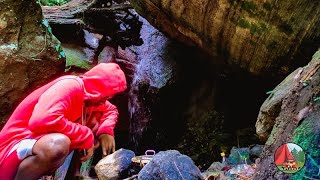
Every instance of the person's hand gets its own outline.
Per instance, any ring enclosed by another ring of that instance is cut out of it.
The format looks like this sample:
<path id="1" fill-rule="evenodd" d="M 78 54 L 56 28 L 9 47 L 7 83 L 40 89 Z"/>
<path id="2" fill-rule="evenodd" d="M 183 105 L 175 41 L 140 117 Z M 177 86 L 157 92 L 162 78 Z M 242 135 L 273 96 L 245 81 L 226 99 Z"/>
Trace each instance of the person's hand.
<path id="1" fill-rule="evenodd" d="M 86 150 L 83 150 L 87 153 L 82 157 L 80 158 L 81 162 L 84 162 L 91 158 L 93 154 L 94 147 L 91 148 Z"/>
<path id="2" fill-rule="evenodd" d="M 114 137 L 108 134 L 101 134 L 99 137 L 101 148 L 102 146 L 102 151 L 103 157 L 104 157 L 114 152 L 115 150 L 115 141 Z"/>

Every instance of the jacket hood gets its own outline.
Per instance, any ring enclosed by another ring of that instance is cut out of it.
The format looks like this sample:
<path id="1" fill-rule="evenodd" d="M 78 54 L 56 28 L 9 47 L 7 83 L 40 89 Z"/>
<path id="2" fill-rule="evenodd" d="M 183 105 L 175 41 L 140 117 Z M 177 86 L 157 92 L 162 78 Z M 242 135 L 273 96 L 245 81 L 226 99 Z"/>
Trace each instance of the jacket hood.
<path id="1" fill-rule="evenodd" d="M 89 100 L 103 98 L 107 96 L 115 95 L 117 93 L 124 91 L 126 88 L 126 80 L 124 72 L 121 69 L 118 64 L 112 63 L 100 63 L 81 76 L 79 77 L 83 80 L 84 84 L 85 93 L 84 98 L 85 100 Z"/>

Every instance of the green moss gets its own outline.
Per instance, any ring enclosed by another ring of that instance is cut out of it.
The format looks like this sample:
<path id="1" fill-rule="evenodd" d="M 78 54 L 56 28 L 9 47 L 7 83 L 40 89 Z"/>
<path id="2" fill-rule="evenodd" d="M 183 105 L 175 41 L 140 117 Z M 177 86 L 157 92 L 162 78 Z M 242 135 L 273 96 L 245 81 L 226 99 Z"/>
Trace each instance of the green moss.
<path id="1" fill-rule="evenodd" d="M 257 13 L 258 14 L 260 19 L 265 20 L 266 20 L 267 14 L 265 11 L 262 10 Z"/>
<path id="2" fill-rule="evenodd" d="M 268 29 L 266 24 L 262 22 L 260 22 L 259 25 L 259 27 L 262 31 L 263 32 L 267 31 Z"/>
<path id="3" fill-rule="evenodd" d="M 259 32 L 259 28 L 255 23 L 251 23 L 250 28 L 250 30 L 251 34 L 255 34 Z"/>
<path id="4" fill-rule="evenodd" d="M 319 172 L 320 166 L 320 159 L 317 157 L 320 157 L 320 125 L 318 121 L 318 119 L 320 115 L 319 111 L 318 113 L 314 113 L 313 116 L 309 117 L 303 121 L 299 127 L 294 130 L 293 135 L 293 142 L 301 146 L 304 151 L 305 151 L 306 157 L 306 162 L 304 168 L 302 169 L 294 175 L 294 179 L 303 179 L 303 177 L 305 177 L 314 178 L 317 173 Z"/>
<path id="5" fill-rule="evenodd" d="M 238 26 L 242 28 L 249 29 L 250 29 L 251 34 L 260 34 L 266 31 L 267 31 L 267 27 L 264 23 L 260 23 L 256 24 L 256 23 L 249 22 L 245 19 L 244 18 L 240 18 L 238 21 Z"/>
<path id="6" fill-rule="evenodd" d="M 266 46 L 269 52 L 270 51 L 271 51 L 275 49 L 276 47 L 277 49 L 277 45 L 278 43 L 277 42 L 273 40 L 271 43 L 267 44 L 267 46 Z"/>
<path id="7" fill-rule="evenodd" d="M 234 3 L 238 0 L 228 0 L 231 5 L 236 4 Z"/>
<path id="8" fill-rule="evenodd" d="M 266 2 L 264 3 L 263 4 L 263 8 L 268 11 L 271 11 L 272 10 L 272 6 L 271 3 L 267 2 Z"/>
<path id="9" fill-rule="evenodd" d="M 90 64 L 87 62 L 79 59 L 78 57 L 74 56 L 67 56 L 66 60 L 66 64 L 67 68 L 69 66 L 75 66 L 85 69 L 90 69 Z"/>
<path id="10" fill-rule="evenodd" d="M 64 48 L 64 50 L 66 57 L 66 67 L 72 66 L 76 66 L 85 69 L 90 69 L 91 65 L 90 64 L 87 60 L 82 54 L 77 51 L 74 51 L 67 48 Z"/>
<path id="11" fill-rule="evenodd" d="M 257 42 L 252 40 L 251 38 L 249 41 L 249 42 L 251 45 L 256 46 L 257 44 Z"/>
<path id="12" fill-rule="evenodd" d="M 281 31 L 288 35 L 292 34 L 293 32 L 293 27 L 288 23 L 290 22 L 284 22 L 282 23 L 278 26 L 280 30 Z"/>
<path id="13" fill-rule="evenodd" d="M 251 23 L 250 26 L 250 32 L 253 34 L 261 34 L 267 30 L 267 26 L 263 23 L 255 24 L 256 23 Z"/>
<path id="14" fill-rule="evenodd" d="M 240 18 L 238 22 L 238 26 L 240 26 L 242 28 L 250 28 L 250 23 L 246 20 L 244 18 Z"/>
<path id="15" fill-rule="evenodd" d="M 257 7 L 253 2 L 249 1 L 243 1 L 241 4 L 241 9 L 245 10 L 246 11 L 250 14 L 255 14 Z"/>

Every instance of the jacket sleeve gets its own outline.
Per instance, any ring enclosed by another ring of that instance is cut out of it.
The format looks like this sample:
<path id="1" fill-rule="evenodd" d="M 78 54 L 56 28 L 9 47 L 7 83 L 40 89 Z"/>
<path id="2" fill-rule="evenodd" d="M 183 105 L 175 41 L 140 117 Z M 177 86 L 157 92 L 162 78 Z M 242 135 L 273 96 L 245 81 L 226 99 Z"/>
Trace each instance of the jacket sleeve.
<path id="1" fill-rule="evenodd" d="M 80 124 L 69 121 L 65 116 L 67 111 L 72 111 L 72 107 L 80 107 L 78 106 L 73 106 L 77 103 L 83 103 L 83 91 L 80 85 L 76 80 L 72 79 L 66 79 L 57 82 L 53 85 L 41 95 L 34 109 L 28 124 L 31 131 L 36 134 L 57 133 L 61 133 L 69 137 L 71 141 L 71 148 L 88 149 L 92 147 L 94 142 L 94 138 L 93 134 L 89 128 Z"/>
<path id="2" fill-rule="evenodd" d="M 118 119 L 118 112 L 117 107 L 112 104 L 108 101 L 106 101 L 104 105 L 104 107 L 100 107 L 96 110 L 104 112 L 100 120 L 99 125 L 100 123 L 98 130 L 96 134 L 98 136 L 101 134 L 110 134 L 108 135 L 114 136 L 114 130 L 116 123 Z"/>

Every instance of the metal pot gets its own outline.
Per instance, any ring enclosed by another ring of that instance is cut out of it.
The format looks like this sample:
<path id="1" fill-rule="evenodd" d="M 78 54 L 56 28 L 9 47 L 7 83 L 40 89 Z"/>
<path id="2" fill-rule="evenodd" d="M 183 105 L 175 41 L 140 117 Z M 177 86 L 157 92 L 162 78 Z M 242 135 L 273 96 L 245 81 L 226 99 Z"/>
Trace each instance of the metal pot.
<path id="1" fill-rule="evenodd" d="M 147 150 L 146 152 L 145 150 L 145 155 L 137 156 L 136 156 L 131 159 L 132 163 L 136 166 L 139 166 L 141 168 L 145 166 L 146 164 L 150 162 L 155 154 L 155 151 L 153 150 Z"/>

